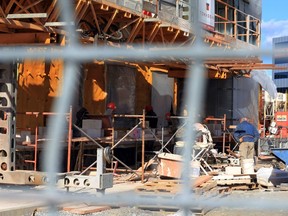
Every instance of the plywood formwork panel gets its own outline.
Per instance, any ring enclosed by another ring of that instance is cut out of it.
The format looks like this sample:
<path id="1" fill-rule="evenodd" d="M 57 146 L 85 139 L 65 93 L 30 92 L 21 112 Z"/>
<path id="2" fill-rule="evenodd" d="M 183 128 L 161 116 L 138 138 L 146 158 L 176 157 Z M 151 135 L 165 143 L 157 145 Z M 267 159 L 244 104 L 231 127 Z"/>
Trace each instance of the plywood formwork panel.
<path id="1" fill-rule="evenodd" d="M 52 103 L 59 94 L 63 77 L 63 62 L 59 60 L 54 60 L 50 62 L 42 60 L 25 60 L 21 65 L 18 70 L 18 89 L 19 87 L 17 98 L 18 109 L 17 110 L 18 113 L 31 112 L 46 112 L 51 110 Z M 37 125 L 34 118 L 28 118 L 22 115 L 19 115 L 19 119 L 17 116 L 17 128 L 24 128 L 28 127 L 33 128 Z M 44 124 L 44 119 L 39 119 L 40 126 Z"/>
<path id="2" fill-rule="evenodd" d="M 152 81 L 152 73 L 147 66 L 139 66 L 138 64 L 137 68 L 138 72 L 136 76 L 136 88 L 135 97 L 136 95 L 135 104 L 135 110 L 136 114 L 142 114 L 143 110 L 144 109 L 146 105 L 150 104 L 151 99 Z"/>
<path id="3" fill-rule="evenodd" d="M 104 114 L 105 108 L 105 102 L 107 94 L 105 91 L 105 64 L 100 64 L 93 63 L 85 65 L 85 70 L 86 76 L 84 82 L 83 103 L 84 107 L 88 110 L 90 114 Z"/>

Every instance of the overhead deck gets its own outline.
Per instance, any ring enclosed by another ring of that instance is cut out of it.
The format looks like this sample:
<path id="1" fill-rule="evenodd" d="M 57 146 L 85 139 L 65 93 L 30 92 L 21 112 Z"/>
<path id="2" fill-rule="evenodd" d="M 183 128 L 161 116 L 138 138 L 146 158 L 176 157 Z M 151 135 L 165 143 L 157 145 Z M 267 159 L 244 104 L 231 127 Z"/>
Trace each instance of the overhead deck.
<path id="1" fill-rule="evenodd" d="M 183 48 L 193 44 L 195 40 L 195 33 L 192 28 L 191 24 L 193 20 L 191 15 L 195 9 L 185 1 L 171 1 L 171 7 L 167 7 L 160 1 L 144 1 L 124 0 L 120 1 L 116 0 L 75 0 L 74 8 L 75 12 L 75 19 L 70 23 L 64 22 L 61 17 L 61 10 L 58 4 L 58 0 L 40 0 L 36 1 L 26 0 L 2 0 L 0 4 L 0 44 L 5 45 L 21 45 L 36 44 L 40 45 L 57 44 L 65 45 L 67 42 L 67 36 L 65 30 L 65 25 L 74 25 L 77 32 L 79 33 L 81 42 L 88 45 L 93 43 L 118 47 L 120 46 L 131 47 L 136 44 L 145 47 L 146 45 L 164 48 L 172 45 Z M 243 48 L 248 47 L 253 49 L 259 47 L 260 29 L 260 20 L 242 12 L 223 1 L 216 0 L 217 8 L 221 8 L 223 12 L 219 13 L 215 10 L 215 30 L 208 29 L 204 31 L 203 42 L 212 48 L 219 48 L 225 50 Z M 226 59 L 206 59 L 205 65 L 209 70 L 209 78 L 226 78 L 234 74 L 249 75 L 251 70 L 276 69 L 275 65 L 267 64 L 263 64 L 259 57 L 246 57 L 248 58 Z M 183 77 L 188 65 L 193 61 L 192 59 L 180 60 L 167 59 L 162 62 L 149 62 L 149 65 L 159 68 L 171 70 L 170 76 Z M 229 15 L 232 11 L 235 15 L 232 21 Z M 233 32 L 227 30 L 229 26 L 233 28 Z M 179 70 L 183 72 L 174 74 Z"/>

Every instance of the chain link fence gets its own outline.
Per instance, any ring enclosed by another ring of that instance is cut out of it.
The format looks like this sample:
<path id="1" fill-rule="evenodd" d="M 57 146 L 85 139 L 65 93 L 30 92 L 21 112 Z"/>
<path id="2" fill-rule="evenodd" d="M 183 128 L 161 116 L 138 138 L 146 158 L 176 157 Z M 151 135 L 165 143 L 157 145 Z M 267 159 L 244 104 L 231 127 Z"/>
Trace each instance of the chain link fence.
<path id="1" fill-rule="evenodd" d="M 70 92 L 76 82 L 80 72 L 80 63 L 92 61 L 96 59 L 100 60 L 113 59 L 137 60 L 145 58 L 145 61 L 153 61 L 170 58 L 178 59 L 185 58 L 193 60 L 193 64 L 190 63 L 187 89 L 185 91 L 185 100 L 190 114 L 188 121 L 192 123 L 187 125 L 187 131 L 193 131 L 192 125 L 199 120 L 194 117 L 203 108 L 200 102 L 206 87 L 206 79 L 203 75 L 205 71 L 203 63 L 205 59 L 221 57 L 225 58 L 270 55 L 272 51 L 256 49 L 240 49 L 236 50 L 232 49 L 226 50 L 219 48 L 211 48 L 203 44 L 202 33 L 202 28 L 197 21 L 197 17 L 193 13 L 194 20 L 192 27 L 196 35 L 195 41 L 191 46 L 181 47 L 175 45 L 164 49 L 154 49 L 148 46 L 144 47 L 135 45 L 134 49 L 90 46 L 84 46 L 79 43 L 77 32 L 74 25 L 67 25 L 65 26 L 69 40 L 69 45 L 62 47 L 40 47 L 31 51 L 30 47 L 25 47 L 9 46 L 0 48 L 1 61 L 16 61 L 19 59 L 44 59 L 48 60 L 57 59 L 63 59 L 65 63 L 64 70 L 64 74 L 65 78 L 62 84 L 62 97 L 56 100 L 53 106 L 53 112 L 60 113 L 64 113 L 68 110 L 73 98 Z M 261 200 L 254 197 L 247 197 L 239 196 L 232 199 L 228 196 L 219 198 L 197 195 L 191 192 L 191 185 L 193 181 L 191 177 L 190 159 L 192 151 L 192 146 L 184 145 L 184 161 L 182 169 L 182 183 L 181 193 L 177 194 L 177 197 L 170 197 L 158 195 L 146 197 L 133 192 L 110 194 L 96 193 L 96 191 L 89 193 L 73 192 L 73 194 L 58 189 L 55 183 L 59 177 L 58 174 L 60 164 L 59 145 L 60 140 L 65 128 L 65 117 L 60 116 L 57 118 L 53 118 L 49 128 L 48 135 L 51 139 L 46 145 L 50 147 L 45 150 L 45 171 L 47 172 L 48 182 L 43 190 L 34 190 L 30 188 L 26 191 L 18 188 L 8 187 L 0 193 L 2 200 L 33 200 L 48 206 L 51 215 L 57 214 L 57 206 L 62 203 L 73 202 L 82 202 L 93 203 L 98 205 L 123 206 L 168 206 L 183 210 L 183 215 L 190 215 L 190 210 L 199 206 L 208 208 L 221 207 L 233 208 L 244 207 L 248 209 L 272 209 L 283 208 L 287 211 L 286 198 L 270 200 L 269 196 L 261 197 Z M 62 0 L 57 2 L 62 9 L 62 21 L 69 23 L 73 18 L 73 6 L 70 0 Z M 185 143 L 192 143 L 195 139 L 195 133 L 187 133 Z M 196 0 L 189 3 L 197 4 Z"/>

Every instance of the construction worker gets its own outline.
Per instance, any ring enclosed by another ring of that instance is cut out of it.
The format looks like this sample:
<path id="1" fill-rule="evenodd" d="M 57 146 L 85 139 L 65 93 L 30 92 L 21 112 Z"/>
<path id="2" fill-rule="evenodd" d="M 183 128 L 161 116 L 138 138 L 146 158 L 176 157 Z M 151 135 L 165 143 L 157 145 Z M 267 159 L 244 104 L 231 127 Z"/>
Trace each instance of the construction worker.
<path id="1" fill-rule="evenodd" d="M 105 115 L 112 115 L 114 112 L 116 108 L 116 106 L 114 102 L 111 102 L 107 104 L 107 108 L 105 112 Z"/>
<path id="2" fill-rule="evenodd" d="M 257 142 L 260 137 L 260 135 L 257 129 L 254 125 L 249 122 L 248 118 L 244 117 L 240 119 L 240 123 L 237 126 L 235 130 L 234 135 L 235 140 L 239 143 L 240 158 L 241 164 L 243 161 L 243 159 L 254 159 L 254 146 L 255 142 Z"/>
<path id="3" fill-rule="evenodd" d="M 83 119 L 87 119 L 89 114 L 88 110 L 84 107 L 82 107 L 77 111 L 76 116 L 76 120 L 75 125 L 81 128 L 82 128 L 82 125 Z M 73 129 L 73 137 L 77 137 L 81 136 L 81 132 L 78 130 L 74 128 Z"/>
<path id="4" fill-rule="evenodd" d="M 154 111 L 152 106 L 150 105 L 148 105 L 145 107 L 146 119 L 149 123 L 149 127 L 152 129 L 156 129 L 157 128 L 158 120 L 157 115 Z"/>
<path id="5" fill-rule="evenodd" d="M 114 113 L 116 109 L 116 106 L 114 102 L 111 102 L 107 104 L 106 110 L 104 114 L 105 115 L 109 116 L 109 124 L 110 126 L 108 127 L 112 127 L 112 116 Z"/>

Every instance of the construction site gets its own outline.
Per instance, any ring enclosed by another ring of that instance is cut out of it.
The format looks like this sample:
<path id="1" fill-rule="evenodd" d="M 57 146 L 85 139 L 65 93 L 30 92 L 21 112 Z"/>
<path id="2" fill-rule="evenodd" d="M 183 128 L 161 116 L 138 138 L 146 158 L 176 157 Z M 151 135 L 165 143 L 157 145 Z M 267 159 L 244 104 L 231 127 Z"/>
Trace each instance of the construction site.
<path id="1" fill-rule="evenodd" d="M 1 0 L 0 5 L 0 158 L 0 215 L 133 215 L 261 215 L 287 215 L 286 203 L 288 186 L 288 125 L 287 94 L 278 93 L 272 79 L 266 74 L 267 70 L 287 70 L 287 68 L 263 63 L 260 47 L 261 34 L 262 0 L 45 0 Z M 240 141 L 235 138 L 234 134 L 239 122 L 244 116 L 256 127 L 260 137 L 254 145 L 253 159 L 240 160 Z"/>

